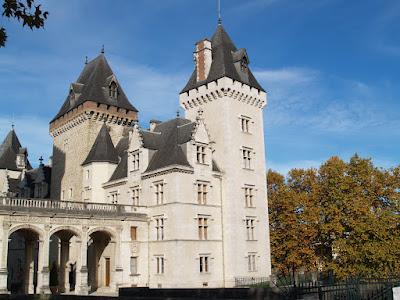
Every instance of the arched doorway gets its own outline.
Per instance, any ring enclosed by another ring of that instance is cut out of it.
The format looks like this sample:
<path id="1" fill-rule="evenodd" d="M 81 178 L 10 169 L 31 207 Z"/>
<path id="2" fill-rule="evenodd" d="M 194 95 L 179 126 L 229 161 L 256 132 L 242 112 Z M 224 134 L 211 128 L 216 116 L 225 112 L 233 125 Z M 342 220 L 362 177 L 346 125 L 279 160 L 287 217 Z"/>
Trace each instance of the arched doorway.
<path id="1" fill-rule="evenodd" d="M 50 236 L 49 253 L 49 286 L 52 293 L 67 293 L 75 291 L 76 281 L 76 275 L 77 259 L 80 253 L 80 235 L 73 228 L 67 227 L 60 227 L 52 231 Z"/>
<path id="2" fill-rule="evenodd" d="M 40 236 L 39 231 L 28 226 L 12 230 L 10 233 L 8 243 L 7 268 L 8 272 L 7 281 L 7 288 L 12 293 L 29 294 L 33 294 L 37 292 L 38 278 L 38 266 L 39 244 L 39 238 Z"/>
<path id="3" fill-rule="evenodd" d="M 101 291 L 107 291 L 112 290 L 113 284 L 113 275 L 115 255 L 115 244 L 113 236 L 111 233 L 105 230 L 100 230 L 89 233 L 87 258 L 88 268 L 88 281 L 90 288 L 90 292 Z"/>

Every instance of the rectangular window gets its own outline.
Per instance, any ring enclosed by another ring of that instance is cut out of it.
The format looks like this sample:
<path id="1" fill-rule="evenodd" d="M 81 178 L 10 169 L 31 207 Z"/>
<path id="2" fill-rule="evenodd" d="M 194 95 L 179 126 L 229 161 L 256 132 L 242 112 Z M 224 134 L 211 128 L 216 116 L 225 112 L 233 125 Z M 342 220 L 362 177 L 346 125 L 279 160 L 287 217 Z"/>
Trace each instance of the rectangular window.
<path id="1" fill-rule="evenodd" d="M 135 226 L 131 226 L 131 239 L 132 241 L 136 241 L 137 239 L 137 227 Z"/>
<path id="2" fill-rule="evenodd" d="M 139 151 L 136 151 L 132 153 L 132 160 L 133 170 L 139 170 Z"/>
<path id="3" fill-rule="evenodd" d="M 199 240 L 207 240 L 208 238 L 208 217 L 200 216 L 198 218 L 198 232 Z"/>
<path id="4" fill-rule="evenodd" d="M 200 273 L 208 273 L 209 271 L 209 256 L 207 255 L 201 255 L 199 261 L 199 267 Z"/>
<path id="5" fill-rule="evenodd" d="M 206 205 L 207 203 L 207 191 L 208 185 L 205 183 L 197 183 L 197 200 L 198 204 Z"/>
<path id="6" fill-rule="evenodd" d="M 155 188 L 155 195 L 156 203 L 157 205 L 165 203 L 164 202 L 164 184 L 163 182 L 159 182 L 154 184 Z"/>
<path id="7" fill-rule="evenodd" d="M 206 146 L 204 145 L 197 145 L 196 148 L 197 158 L 197 162 L 203 164 L 207 163 L 206 162 Z"/>
<path id="8" fill-rule="evenodd" d="M 155 257 L 156 261 L 156 274 L 164 274 L 165 260 L 163 256 L 157 256 Z"/>
<path id="9" fill-rule="evenodd" d="M 88 180 L 90 175 L 90 171 L 88 170 L 86 170 L 86 179 Z"/>
<path id="10" fill-rule="evenodd" d="M 113 204 L 117 204 L 118 202 L 118 191 L 112 191 L 114 192 L 110 192 L 109 198 L 111 203 Z"/>
<path id="11" fill-rule="evenodd" d="M 249 133 L 250 131 L 250 120 L 251 120 L 250 118 L 245 116 L 241 116 L 240 118 L 241 130 L 242 132 Z"/>
<path id="12" fill-rule="evenodd" d="M 255 226 L 255 219 L 253 218 L 247 217 L 245 221 L 246 222 L 247 240 L 255 240 L 254 230 Z"/>
<path id="13" fill-rule="evenodd" d="M 248 271 L 251 272 L 255 272 L 256 270 L 256 253 L 249 253 L 248 256 Z"/>
<path id="14" fill-rule="evenodd" d="M 245 186 L 244 188 L 245 202 L 246 207 L 254 207 L 254 188 L 249 186 Z"/>
<path id="15" fill-rule="evenodd" d="M 71 187 L 69 190 L 69 199 L 72 199 L 73 191 Z"/>
<path id="16" fill-rule="evenodd" d="M 65 200 L 65 190 L 62 190 L 61 195 L 61 200 Z"/>
<path id="17" fill-rule="evenodd" d="M 132 205 L 137 206 L 139 206 L 139 195 L 140 191 L 139 187 L 135 187 L 131 189 L 132 197 Z"/>
<path id="18" fill-rule="evenodd" d="M 138 274 L 138 257 L 131 257 L 130 260 L 130 271 L 131 275 L 134 275 Z"/>
<path id="19" fill-rule="evenodd" d="M 240 151 L 242 151 L 243 167 L 246 169 L 251 169 L 252 165 L 252 149 L 248 148 L 244 148 Z"/>
<path id="20" fill-rule="evenodd" d="M 156 227 L 156 239 L 159 240 L 164 240 L 164 217 L 156 217 L 155 220 L 156 224 L 155 229 Z"/>

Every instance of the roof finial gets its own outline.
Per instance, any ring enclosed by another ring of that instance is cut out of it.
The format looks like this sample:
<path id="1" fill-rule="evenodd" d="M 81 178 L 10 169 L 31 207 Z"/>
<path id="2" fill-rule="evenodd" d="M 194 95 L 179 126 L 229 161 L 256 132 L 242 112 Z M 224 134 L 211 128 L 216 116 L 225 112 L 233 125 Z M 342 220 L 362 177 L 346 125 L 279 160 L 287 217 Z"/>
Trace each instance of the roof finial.
<path id="1" fill-rule="evenodd" d="M 105 52 L 104 43 L 102 46 L 101 53 L 104 54 Z"/>
<path id="2" fill-rule="evenodd" d="M 217 4 L 218 20 L 218 25 L 221 25 L 222 24 L 221 11 L 221 1 L 219 0 L 217 0 Z"/>
<path id="3" fill-rule="evenodd" d="M 12 129 L 13 131 L 15 126 L 14 123 L 13 121 L 11 125 Z"/>
<path id="4" fill-rule="evenodd" d="M 41 155 L 39 159 L 40 165 L 43 165 L 43 158 Z"/>
<path id="5" fill-rule="evenodd" d="M 181 117 L 180 116 L 180 112 L 179 109 L 177 109 L 176 114 L 177 118 Z"/>
<path id="6" fill-rule="evenodd" d="M 85 65 L 89 64 L 88 63 L 88 56 L 86 56 L 85 59 Z"/>

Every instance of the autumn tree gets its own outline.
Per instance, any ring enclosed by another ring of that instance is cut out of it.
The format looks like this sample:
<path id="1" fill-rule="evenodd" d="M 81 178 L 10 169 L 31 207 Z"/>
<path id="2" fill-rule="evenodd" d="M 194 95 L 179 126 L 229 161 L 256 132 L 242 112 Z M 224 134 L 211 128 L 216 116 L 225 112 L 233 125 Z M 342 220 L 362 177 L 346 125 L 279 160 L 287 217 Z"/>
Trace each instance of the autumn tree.
<path id="1" fill-rule="evenodd" d="M 44 26 L 44 23 L 48 16 L 48 11 L 42 11 L 41 5 L 34 5 L 34 0 L 4 0 L 2 7 L 3 11 L 2 16 L 9 19 L 15 19 L 19 22 L 22 22 L 23 27 L 28 26 L 31 30 L 45 27 Z M 4 47 L 7 39 L 7 35 L 5 27 L 0 27 L 0 47 Z"/>
<path id="2" fill-rule="evenodd" d="M 273 264 L 276 270 L 283 274 L 290 275 L 294 277 L 294 273 L 300 269 L 307 270 L 316 270 L 316 264 L 317 258 L 315 254 L 315 242 L 317 234 L 316 225 L 318 222 L 318 210 L 314 205 L 313 192 L 316 187 L 316 174 L 315 170 L 292 170 L 289 174 L 287 183 L 283 176 L 270 170 L 267 175 L 267 181 L 269 200 L 270 226 L 272 257 Z"/>
<path id="3" fill-rule="evenodd" d="M 376 168 L 370 159 L 364 159 L 355 154 L 348 163 L 337 157 L 332 157 L 317 170 L 291 170 L 286 178 L 275 172 L 269 171 L 267 177 L 271 230 L 271 250 L 274 269 L 281 271 L 292 269 L 331 271 L 339 278 L 354 276 L 383 277 L 400 275 L 400 264 L 398 258 L 400 254 L 400 167 L 387 170 Z"/>

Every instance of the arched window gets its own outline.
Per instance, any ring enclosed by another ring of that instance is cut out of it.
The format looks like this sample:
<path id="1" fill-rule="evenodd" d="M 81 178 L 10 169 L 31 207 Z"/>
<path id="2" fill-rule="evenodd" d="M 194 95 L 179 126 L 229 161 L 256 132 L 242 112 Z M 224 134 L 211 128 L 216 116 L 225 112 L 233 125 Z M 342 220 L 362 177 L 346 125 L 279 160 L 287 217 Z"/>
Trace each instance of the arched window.
<path id="1" fill-rule="evenodd" d="M 109 87 L 109 96 L 113 99 L 117 99 L 118 94 L 118 90 L 117 85 L 114 81 L 112 81 Z"/>

